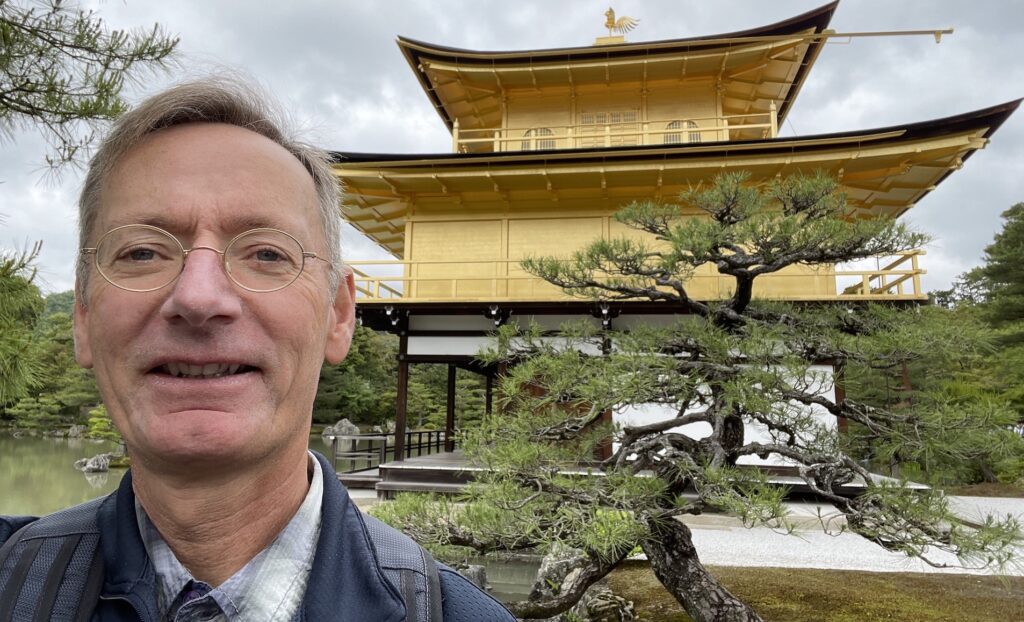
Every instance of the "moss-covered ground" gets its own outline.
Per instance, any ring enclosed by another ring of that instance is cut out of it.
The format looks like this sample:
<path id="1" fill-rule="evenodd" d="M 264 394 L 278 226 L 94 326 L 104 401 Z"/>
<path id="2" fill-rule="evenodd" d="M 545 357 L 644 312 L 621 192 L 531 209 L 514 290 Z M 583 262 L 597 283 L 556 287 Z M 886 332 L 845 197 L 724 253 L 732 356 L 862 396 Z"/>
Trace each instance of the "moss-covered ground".
<path id="1" fill-rule="evenodd" d="M 749 604 L 768 622 L 868 622 L 881 621 L 948 622 L 1004 622 L 1024 620 L 1024 577 L 989 577 L 966 575 L 812 570 L 808 569 L 712 567 L 711 571 L 729 590 Z M 609 576 L 611 590 L 634 602 L 640 620 L 647 622 L 690 622 L 689 618 L 674 599 L 667 593 L 646 565 L 632 565 L 618 569 Z"/>
<path id="2" fill-rule="evenodd" d="M 954 495 L 985 497 L 997 497 L 1010 498 L 1015 497 L 1020 498 L 1024 497 L 1024 488 L 1012 484 L 996 483 L 979 483 L 951 488 L 946 489 L 946 493 Z"/>

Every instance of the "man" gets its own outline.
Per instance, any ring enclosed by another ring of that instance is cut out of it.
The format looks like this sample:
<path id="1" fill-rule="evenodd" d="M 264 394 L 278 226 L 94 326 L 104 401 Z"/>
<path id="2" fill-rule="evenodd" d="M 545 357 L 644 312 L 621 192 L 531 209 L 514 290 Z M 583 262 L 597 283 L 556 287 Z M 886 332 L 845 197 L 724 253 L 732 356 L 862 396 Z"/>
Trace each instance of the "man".
<path id="1" fill-rule="evenodd" d="M 104 499 L 39 520 L 0 519 L 0 572 L 0 619 L 183 620 L 427 620 L 443 611 L 444 620 L 515 620 L 502 606 L 447 567 L 433 575 L 434 562 L 395 532 L 359 514 L 328 463 L 306 449 L 321 362 L 339 363 L 347 354 L 354 327 L 354 285 L 339 256 L 338 190 L 325 153 L 294 141 L 278 127 L 260 94 L 229 80 L 207 80 L 183 84 L 155 96 L 119 119 L 91 162 L 80 200 L 80 260 L 76 283 L 75 341 L 78 363 L 93 369 L 108 412 L 124 437 L 133 466 L 117 492 Z"/>

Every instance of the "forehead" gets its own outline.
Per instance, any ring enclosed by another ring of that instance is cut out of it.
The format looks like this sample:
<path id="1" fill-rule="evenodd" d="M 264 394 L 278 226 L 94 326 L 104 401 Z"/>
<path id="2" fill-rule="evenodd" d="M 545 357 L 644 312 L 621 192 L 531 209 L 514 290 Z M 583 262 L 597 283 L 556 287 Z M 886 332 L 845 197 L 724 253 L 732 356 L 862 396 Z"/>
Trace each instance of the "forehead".
<path id="1" fill-rule="evenodd" d="M 228 233 L 255 227 L 275 227 L 306 236 L 322 231 L 315 189 L 311 175 L 291 153 L 271 140 L 241 127 L 223 124 L 189 124 L 165 129 L 148 136 L 118 159 L 101 189 L 94 233 L 101 233 L 119 225 L 143 222 L 162 226 L 175 233 L 185 233 L 199 229 L 210 229 Z"/>

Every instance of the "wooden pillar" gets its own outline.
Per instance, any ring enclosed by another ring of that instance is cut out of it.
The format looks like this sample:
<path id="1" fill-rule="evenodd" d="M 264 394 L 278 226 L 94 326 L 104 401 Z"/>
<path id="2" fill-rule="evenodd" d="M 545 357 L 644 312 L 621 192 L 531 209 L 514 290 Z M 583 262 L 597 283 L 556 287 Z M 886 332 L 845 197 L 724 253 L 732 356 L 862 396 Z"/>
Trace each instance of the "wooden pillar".
<path id="1" fill-rule="evenodd" d="M 409 364 L 407 359 L 408 343 L 407 330 L 403 329 L 399 336 L 398 370 L 394 450 L 394 461 L 400 461 L 404 460 L 405 441 L 407 421 L 408 382 Z"/>
<path id="2" fill-rule="evenodd" d="M 446 412 L 445 439 L 445 452 L 454 452 L 455 405 L 456 373 L 456 366 L 450 363 L 448 366 Z"/>
<path id="3" fill-rule="evenodd" d="M 493 409 L 493 384 L 494 378 L 491 374 L 486 374 L 485 379 L 485 415 L 489 417 L 492 413 Z"/>

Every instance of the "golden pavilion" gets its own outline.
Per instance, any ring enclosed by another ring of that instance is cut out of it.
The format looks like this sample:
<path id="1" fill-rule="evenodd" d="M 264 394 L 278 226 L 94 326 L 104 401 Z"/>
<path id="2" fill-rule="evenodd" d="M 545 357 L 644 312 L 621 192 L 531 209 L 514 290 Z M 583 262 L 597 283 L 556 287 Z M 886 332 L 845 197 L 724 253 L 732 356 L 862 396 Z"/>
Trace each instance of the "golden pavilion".
<path id="1" fill-rule="evenodd" d="M 596 238 L 636 233 L 613 220 L 615 211 L 632 200 L 672 200 L 681 191 L 726 170 L 750 170 L 755 180 L 822 169 L 839 178 L 856 217 L 901 216 L 981 148 L 1018 105 L 1020 100 L 950 117 L 896 126 L 819 135 L 782 137 L 779 131 L 829 37 L 842 36 L 828 28 L 838 1 L 781 22 L 749 30 L 700 37 L 633 43 L 611 32 L 590 46 L 522 51 L 471 51 L 400 38 L 397 45 L 451 135 L 451 152 L 434 154 L 335 153 L 335 171 L 345 188 L 344 218 L 393 256 L 392 261 L 349 261 L 355 275 L 360 319 L 365 325 L 400 335 L 399 388 L 394 455 L 400 460 L 406 447 L 405 393 L 409 363 L 449 364 L 449 436 L 455 425 L 452 406 L 455 366 L 471 367 L 491 378 L 496 371 L 475 367 L 474 356 L 497 324 L 532 320 L 554 328 L 570 317 L 587 317 L 617 330 L 673 314 L 666 304 L 639 301 L 600 305 L 569 296 L 520 269 L 519 261 L 533 255 L 567 255 Z M 797 301 L 927 300 L 920 283 L 922 250 L 879 259 L 876 269 L 847 269 L 841 266 L 796 267 L 760 279 L 756 296 Z M 717 299 L 729 296 L 730 279 L 722 279 L 710 264 L 695 275 L 687 288 L 694 298 Z"/>

